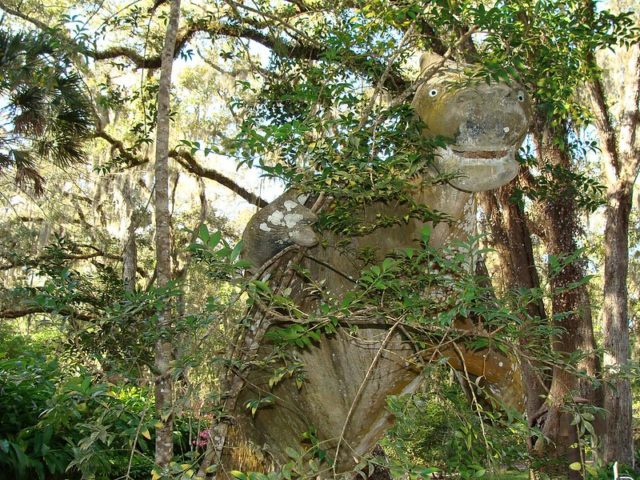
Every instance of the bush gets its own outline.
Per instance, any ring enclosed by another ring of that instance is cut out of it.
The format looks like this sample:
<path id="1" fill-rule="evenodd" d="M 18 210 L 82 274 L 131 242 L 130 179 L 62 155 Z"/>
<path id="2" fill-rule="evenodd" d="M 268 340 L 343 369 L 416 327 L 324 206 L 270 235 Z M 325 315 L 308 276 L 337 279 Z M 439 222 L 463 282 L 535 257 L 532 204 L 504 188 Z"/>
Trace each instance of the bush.
<path id="1" fill-rule="evenodd" d="M 396 416 L 396 422 L 385 438 L 383 445 L 389 454 L 392 466 L 396 464 L 399 472 L 418 466 L 425 468 L 436 468 L 441 471 L 458 475 L 462 478 L 492 478 L 505 467 L 527 464 L 525 439 L 527 426 L 523 421 L 491 406 L 489 397 L 484 401 L 480 397 L 480 405 L 471 405 L 458 383 L 447 374 L 448 367 L 432 368 L 429 382 L 421 392 L 410 396 L 392 397 L 388 398 L 388 408 Z M 477 395 L 483 395 L 479 390 Z"/>
<path id="2" fill-rule="evenodd" d="M 49 428 L 32 430 L 54 394 L 61 375 L 58 363 L 54 360 L 48 360 L 42 346 L 30 342 L 24 337 L 12 334 L 7 329 L 3 329 L 0 344 L 0 411 L 3 417 L 0 426 L 0 471 L 8 478 L 33 478 L 34 474 L 43 479 L 46 471 L 53 476 L 62 476 L 70 458 L 70 452 L 52 447 L 53 430 Z"/>
<path id="3" fill-rule="evenodd" d="M 130 386 L 120 386 L 97 382 L 87 373 L 71 376 L 65 375 L 56 361 L 48 358 L 44 346 L 6 331 L 0 342 L 0 352 L 4 352 L 0 358 L 0 410 L 2 417 L 0 424 L 0 479 L 66 479 L 87 478 L 104 479 L 124 477 L 145 479 L 149 477 L 153 464 L 155 414 L 152 389 Z M 190 423 L 188 418 L 178 418 L 176 422 L 176 451 L 188 457 L 196 447 L 190 444 Z"/>

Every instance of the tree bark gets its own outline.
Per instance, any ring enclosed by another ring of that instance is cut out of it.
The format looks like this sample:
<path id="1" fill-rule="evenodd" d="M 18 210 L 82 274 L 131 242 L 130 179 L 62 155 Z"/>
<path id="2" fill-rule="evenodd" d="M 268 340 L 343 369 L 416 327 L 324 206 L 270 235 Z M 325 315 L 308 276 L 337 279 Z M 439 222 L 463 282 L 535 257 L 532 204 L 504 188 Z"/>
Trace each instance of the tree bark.
<path id="1" fill-rule="evenodd" d="M 535 264 L 531 236 L 524 213 L 520 207 L 510 200 L 516 183 L 512 182 L 494 192 L 485 192 L 480 196 L 482 207 L 485 213 L 492 235 L 492 245 L 497 251 L 501 271 L 507 288 L 516 289 L 540 289 L 540 282 L 538 272 Z M 529 355 L 528 337 L 524 332 L 519 342 L 523 353 L 520 360 L 526 397 L 526 417 L 532 422 L 543 403 L 549 388 L 544 379 L 541 365 L 532 360 L 536 353 Z M 544 303 L 540 299 L 526 304 L 527 315 L 533 318 L 547 319 Z"/>
<path id="2" fill-rule="evenodd" d="M 179 21 L 180 0 L 171 0 L 169 16 L 163 50 L 158 94 L 155 173 L 156 268 L 157 276 L 157 285 L 159 289 L 165 288 L 171 279 L 171 239 L 169 201 L 169 182 L 168 165 L 170 122 L 170 94 L 173 57 Z M 158 313 L 158 331 L 159 337 L 156 343 L 154 364 L 156 373 L 155 386 L 156 411 L 159 421 L 156 431 L 156 441 L 155 462 L 158 467 L 163 468 L 167 467 L 173 456 L 173 410 L 172 406 L 173 384 L 171 376 L 172 347 L 172 321 L 170 309 L 166 304 Z"/>
<path id="3" fill-rule="evenodd" d="M 597 363 L 595 357 L 595 341 L 586 285 L 580 283 L 585 275 L 583 261 L 574 258 L 549 278 L 552 299 L 553 325 L 562 332 L 552 340 L 552 348 L 560 360 L 569 361 L 570 356 L 577 351 L 593 352 L 574 367 L 597 374 Z M 581 461 L 579 448 L 576 448 L 577 438 L 576 426 L 571 425 L 573 398 L 587 388 L 567 366 L 559 364 L 553 367 L 553 376 L 546 404 L 547 411 L 542 431 L 554 446 L 546 450 L 555 461 L 548 467 L 551 474 L 562 474 L 571 479 L 581 479 L 580 472 L 568 469 L 568 464 Z M 560 259 L 574 254 L 578 248 L 577 241 L 580 231 L 576 202 L 571 193 L 554 192 L 550 197 L 542 199 L 539 204 L 545 217 L 544 232 L 547 253 Z M 572 168 L 571 159 L 567 151 L 562 149 L 554 142 L 554 138 L 566 139 L 568 134 L 565 127 L 558 131 L 551 131 L 542 118 L 537 118 L 535 138 L 540 162 L 568 169 Z M 593 403 L 596 399 L 596 391 L 589 391 L 589 397 Z"/>
<path id="4" fill-rule="evenodd" d="M 128 218 L 127 232 L 124 245 L 122 257 L 123 265 L 123 283 L 125 290 L 131 292 L 135 291 L 136 282 L 137 260 L 137 254 L 136 229 L 137 225 L 135 213 L 135 204 L 132 197 L 132 186 L 129 178 L 127 178 L 123 187 L 123 192 L 122 192 Z"/>
<path id="5" fill-rule="evenodd" d="M 604 364 L 606 368 L 604 406 L 607 412 L 607 428 L 604 435 L 604 461 L 609 462 L 619 462 L 633 466 L 634 461 L 632 421 L 632 398 L 629 378 L 621 375 L 629 363 L 629 333 L 627 280 L 628 268 L 628 237 L 629 219 L 632 203 L 633 183 L 622 181 L 612 187 L 608 199 L 606 214 L 603 322 L 604 345 L 605 349 Z"/>

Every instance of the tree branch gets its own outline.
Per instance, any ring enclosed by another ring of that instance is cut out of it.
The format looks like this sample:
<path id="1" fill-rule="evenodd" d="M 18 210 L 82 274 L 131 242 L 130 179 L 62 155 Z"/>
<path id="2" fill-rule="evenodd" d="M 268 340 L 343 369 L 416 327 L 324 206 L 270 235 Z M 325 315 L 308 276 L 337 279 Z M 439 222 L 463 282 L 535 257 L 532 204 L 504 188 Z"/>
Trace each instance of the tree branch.
<path id="1" fill-rule="evenodd" d="M 95 250 L 93 253 L 81 254 L 74 254 L 56 255 L 55 259 L 72 260 L 86 260 L 101 257 L 107 258 L 112 260 L 121 261 L 120 257 L 100 250 L 96 247 L 91 246 L 91 248 Z M 48 259 L 55 258 L 50 255 L 43 255 L 30 259 L 26 259 L 22 262 L 11 262 L 3 264 L 0 264 L 0 271 L 5 271 L 14 268 L 35 266 Z"/>
<path id="2" fill-rule="evenodd" d="M 218 36 L 250 40 L 258 43 L 268 48 L 279 56 L 299 59 L 320 60 L 328 50 L 322 46 L 314 46 L 300 42 L 294 43 L 288 42 L 277 36 L 267 34 L 262 31 L 267 25 L 259 23 L 247 18 L 242 18 L 238 20 L 245 23 L 230 25 L 214 20 L 204 20 L 194 22 L 179 32 L 176 41 L 174 56 L 178 56 L 193 37 L 200 32 L 210 34 L 213 38 Z M 9 14 L 25 20 L 40 29 L 55 35 L 62 39 L 65 43 L 74 45 L 79 52 L 96 60 L 108 60 L 122 57 L 127 59 L 138 68 L 153 69 L 159 68 L 161 63 L 159 53 L 148 56 L 142 55 L 134 48 L 119 45 L 110 47 L 103 50 L 92 49 L 80 44 L 67 35 L 50 27 L 46 23 L 31 17 L 8 5 L 4 1 L 0 0 L 0 8 Z M 349 56 L 339 56 L 337 60 L 350 67 L 355 71 L 363 73 L 369 72 L 371 68 L 371 60 L 367 55 L 351 52 Z M 410 83 L 396 71 L 392 71 L 385 83 L 385 87 L 396 92 L 405 90 Z M 247 24 L 256 24 L 248 27 Z"/>
<path id="3" fill-rule="evenodd" d="M 596 77 L 590 81 L 589 86 L 594 107 L 593 111 L 596 125 L 601 133 L 602 145 L 611 165 L 615 170 L 616 174 L 619 174 L 621 168 L 617 145 L 617 137 L 616 132 L 612 124 L 603 86 L 600 78 Z"/>
<path id="4" fill-rule="evenodd" d="M 232 191 L 250 203 L 259 207 L 263 207 L 270 203 L 259 196 L 249 191 L 228 177 L 213 169 L 207 168 L 199 164 L 195 158 L 187 152 L 174 150 L 169 151 L 169 156 L 175 160 L 184 168 L 188 171 L 197 176 L 210 179 L 218 183 Z M 94 136 L 106 140 L 127 162 L 127 167 L 133 167 L 142 165 L 149 162 L 149 158 L 139 158 L 128 150 L 122 141 L 116 139 L 104 131 L 97 131 Z"/>
<path id="5" fill-rule="evenodd" d="M 89 321 L 93 321 L 95 317 L 75 311 L 67 307 L 58 311 L 52 311 L 38 305 L 31 306 L 13 309 L 0 309 L 0 318 L 5 319 L 15 319 L 34 314 L 55 314 L 72 317 L 79 320 Z"/>
<path id="6" fill-rule="evenodd" d="M 0 1 L 0 8 L 10 15 L 15 16 L 27 22 L 32 24 L 41 30 L 46 31 L 51 31 L 52 29 L 49 25 L 39 20 L 29 16 L 17 9 L 15 9 L 7 5 L 4 1 Z"/>
<path id="7" fill-rule="evenodd" d="M 95 132 L 94 135 L 97 138 L 101 138 L 105 140 L 112 145 L 112 150 L 116 150 L 122 158 L 126 160 L 127 164 L 127 167 L 133 167 L 145 164 L 149 162 L 149 158 L 141 158 L 136 156 L 128 149 L 126 147 L 123 142 L 113 137 L 102 129 Z"/>
<path id="8" fill-rule="evenodd" d="M 168 155 L 175 160 L 188 171 L 200 177 L 213 180 L 229 189 L 250 203 L 260 207 L 264 207 L 270 203 L 256 194 L 250 192 L 228 177 L 212 169 L 201 166 L 194 157 L 187 152 L 172 150 Z"/>

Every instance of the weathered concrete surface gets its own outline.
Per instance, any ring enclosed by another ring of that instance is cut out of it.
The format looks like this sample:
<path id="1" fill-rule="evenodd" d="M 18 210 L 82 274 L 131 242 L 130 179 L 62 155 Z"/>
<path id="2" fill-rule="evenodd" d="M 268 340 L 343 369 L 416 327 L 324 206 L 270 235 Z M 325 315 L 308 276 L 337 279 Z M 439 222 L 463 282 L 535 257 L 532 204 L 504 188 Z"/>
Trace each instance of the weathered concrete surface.
<path id="1" fill-rule="evenodd" d="M 312 247 L 318 243 L 318 238 L 311 225 L 317 220 L 317 216 L 309 209 L 303 206 L 309 196 L 299 194 L 292 189 L 284 194 L 277 200 L 262 209 L 248 224 L 243 234 L 243 257 L 252 262 L 254 266 L 260 266 L 286 247 L 296 244 L 302 247 Z"/>
<path id="2" fill-rule="evenodd" d="M 301 448 L 301 434 L 313 428 L 331 458 L 339 441 L 341 445 L 336 472 L 348 470 L 373 447 L 392 420 L 384 406 L 388 395 L 414 391 L 421 382 L 418 358 L 430 358 L 432 351 L 417 353 L 402 332 L 395 332 L 387 338 L 389 326 L 359 328 L 356 336 L 343 329 L 336 335 L 324 337 L 315 346 L 293 352 L 304 366 L 306 379 L 300 390 L 290 381 L 281 382 L 273 391 L 276 400 L 273 405 L 259 410 L 253 419 L 242 407 L 246 401 L 269 393 L 268 373 L 253 372 L 240 398 L 237 414 L 240 436 L 264 451 L 276 464 L 287 461 L 286 447 Z M 518 166 L 514 158 L 529 125 L 529 101 L 517 86 L 487 85 L 466 87 L 460 90 L 449 89 L 449 84 L 459 79 L 460 71 L 448 64 L 446 70 L 418 89 L 412 106 L 426 125 L 425 135 L 444 135 L 453 140 L 449 147 L 438 151 L 433 173 L 453 173 L 457 176 L 447 184 L 435 185 L 417 180 L 412 191 L 415 200 L 456 220 L 454 224 L 440 223 L 434 227 L 430 240 L 431 246 L 440 247 L 455 239 L 464 239 L 475 232 L 476 208 L 472 192 L 500 187 L 517 175 Z M 345 238 L 329 233 L 324 234 L 319 245 L 310 248 L 303 265 L 314 279 L 323 279 L 327 288 L 338 295 L 353 288 L 353 281 L 364 266 L 355 253 L 365 248 L 374 249 L 379 260 L 396 249 L 418 244 L 424 224 L 416 219 L 404 224 L 378 229 L 372 234 L 350 238 L 345 248 Z M 495 352 L 468 352 L 461 347 L 456 351 L 451 348 L 439 354 L 449 356 L 453 368 L 462 368 L 461 352 L 469 374 L 483 377 L 508 396 L 519 396 L 519 376 L 510 360 Z M 261 245 L 286 213 L 291 194 L 287 194 L 251 219 L 244 239 L 257 251 L 246 255 L 259 263 L 282 248 Z M 406 205 L 392 202 L 371 204 L 361 212 L 364 219 L 373 220 L 378 213 L 403 216 L 408 211 Z M 292 294 L 301 306 L 313 304 L 299 283 Z M 428 68 L 434 58 L 429 55 L 423 59 L 423 68 Z M 287 242 L 300 244 L 290 234 L 285 232 Z M 259 356 L 265 356 L 271 350 L 266 344 Z M 364 382 L 375 358 L 377 362 Z M 462 321 L 459 328 L 471 328 Z"/>

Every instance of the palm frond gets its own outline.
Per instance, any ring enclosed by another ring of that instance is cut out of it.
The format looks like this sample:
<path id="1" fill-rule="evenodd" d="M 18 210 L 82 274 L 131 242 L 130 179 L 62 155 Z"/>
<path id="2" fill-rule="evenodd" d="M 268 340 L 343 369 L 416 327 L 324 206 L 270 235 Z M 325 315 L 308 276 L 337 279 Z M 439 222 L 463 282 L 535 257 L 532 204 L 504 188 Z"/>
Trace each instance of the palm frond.
<path id="1" fill-rule="evenodd" d="M 88 138 L 93 127 L 92 108 L 85 91 L 83 82 L 65 53 L 55 39 L 44 33 L 36 34 L 10 31 L 0 28 L 0 96 L 4 97 L 4 114 L 9 120 L 0 143 L 0 172 L 11 168 L 15 169 L 17 183 L 31 183 L 36 191 L 42 191 L 43 179 L 35 167 L 39 161 L 47 161 L 62 167 L 85 161 L 84 141 Z"/>
<path id="2" fill-rule="evenodd" d="M 9 99 L 9 103 L 6 109 L 13 117 L 13 122 L 14 126 L 13 133 L 20 135 L 39 135 L 43 134 L 47 121 L 48 105 L 46 91 L 41 88 L 27 85 L 21 85 L 13 94 Z"/>

